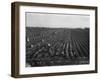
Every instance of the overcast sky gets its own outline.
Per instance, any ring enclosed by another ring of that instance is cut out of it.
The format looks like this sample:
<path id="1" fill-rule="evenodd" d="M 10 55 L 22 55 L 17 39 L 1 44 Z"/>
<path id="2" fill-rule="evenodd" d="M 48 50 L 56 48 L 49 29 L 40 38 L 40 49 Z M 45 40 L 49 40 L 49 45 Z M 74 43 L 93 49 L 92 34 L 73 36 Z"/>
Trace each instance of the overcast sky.
<path id="1" fill-rule="evenodd" d="M 26 26 L 29 27 L 59 27 L 74 28 L 82 28 L 91 27 L 89 26 L 90 24 L 90 18 L 89 20 L 90 16 L 88 15 L 73 15 L 75 14 L 72 15 L 68 14 L 64 15 L 58 14 L 47 14 L 41 13 L 43 14 L 39 13 L 26 13 Z"/>

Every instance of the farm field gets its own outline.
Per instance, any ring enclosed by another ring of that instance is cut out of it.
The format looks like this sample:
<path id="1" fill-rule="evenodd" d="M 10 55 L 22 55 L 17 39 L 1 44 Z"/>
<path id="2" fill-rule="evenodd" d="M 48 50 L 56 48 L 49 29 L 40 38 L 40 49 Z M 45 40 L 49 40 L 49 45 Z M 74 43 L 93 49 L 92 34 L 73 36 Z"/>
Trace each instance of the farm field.
<path id="1" fill-rule="evenodd" d="M 69 65 L 78 65 L 89 64 L 89 28 L 82 28 L 84 29 L 80 28 L 53 28 L 37 27 L 26 27 L 26 65 L 27 63 L 26 67 L 33 67 L 37 66 L 35 67 L 46 66 L 52 66 Z"/>

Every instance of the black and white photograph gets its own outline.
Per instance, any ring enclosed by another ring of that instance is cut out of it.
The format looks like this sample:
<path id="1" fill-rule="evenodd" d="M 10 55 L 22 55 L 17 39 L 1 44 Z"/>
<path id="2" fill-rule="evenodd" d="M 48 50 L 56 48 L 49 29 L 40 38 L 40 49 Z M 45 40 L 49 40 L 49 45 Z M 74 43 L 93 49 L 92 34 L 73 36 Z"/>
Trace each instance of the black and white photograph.
<path id="1" fill-rule="evenodd" d="M 51 66 L 68 65 L 80 65 L 89 64 L 89 49 L 90 51 L 89 43 L 90 25 L 90 15 L 82 14 L 72 14 L 50 13 L 41 13 L 27 12 L 25 13 L 26 25 L 26 61 L 26 67 L 30 67 L 47 66 Z"/>
<path id="2" fill-rule="evenodd" d="M 15 77 L 31 77 L 50 76 L 61 75 L 78 74 L 93 73 L 97 73 L 97 7 L 93 6 L 70 5 L 58 4 L 35 3 L 21 2 L 15 2 L 13 3 L 12 4 L 12 57 L 11 55 L 12 61 L 12 76 Z"/>

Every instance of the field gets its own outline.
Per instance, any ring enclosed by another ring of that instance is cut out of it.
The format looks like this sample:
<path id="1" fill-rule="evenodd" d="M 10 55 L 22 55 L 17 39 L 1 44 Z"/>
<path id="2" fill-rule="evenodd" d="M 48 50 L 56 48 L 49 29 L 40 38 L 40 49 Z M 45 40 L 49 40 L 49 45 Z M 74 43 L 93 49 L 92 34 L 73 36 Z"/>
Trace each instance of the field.
<path id="1" fill-rule="evenodd" d="M 36 67 L 41 66 L 51 66 L 68 65 L 74 65 L 85 64 L 89 64 L 89 28 L 83 28 L 85 29 L 77 28 L 73 29 L 69 28 L 52 28 L 36 27 L 26 27 L 26 65 L 27 63 L 26 67 L 30 66 L 33 67 L 38 66 Z"/>

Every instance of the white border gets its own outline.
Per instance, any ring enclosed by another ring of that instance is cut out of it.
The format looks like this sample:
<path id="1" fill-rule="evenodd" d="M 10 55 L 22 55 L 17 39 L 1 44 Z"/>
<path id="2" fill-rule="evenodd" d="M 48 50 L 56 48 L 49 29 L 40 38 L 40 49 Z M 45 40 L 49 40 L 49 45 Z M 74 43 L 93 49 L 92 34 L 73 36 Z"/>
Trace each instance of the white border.
<path id="1" fill-rule="evenodd" d="M 78 9 L 60 8 L 44 7 L 37 7 L 33 6 L 35 7 L 29 6 L 20 6 L 20 19 L 19 17 L 20 21 L 19 19 L 20 23 L 20 36 L 19 40 L 20 38 L 19 49 L 20 49 L 19 54 L 19 60 L 20 58 L 19 65 L 20 63 L 19 70 L 20 68 L 19 73 L 22 74 L 33 74 L 46 73 L 61 72 L 69 72 L 78 71 L 82 71 L 95 70 L 95 12 L 94 10 Z M 25 12 L 43 12 L 58 13 L 64 13 L 75 14 L 79 13 L 77 14 L 84 14 L 88 15 L 86 14 L 90 15 L 90 64 L 86 65 L 72 65 L 62 66 L 58 66 L 42 67 L 25 67 L 25 50 L 26 52 L 25 47 Z"/>

